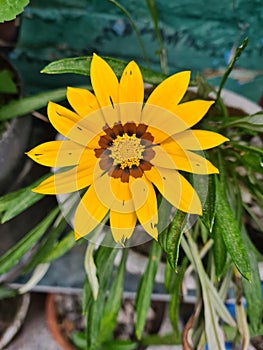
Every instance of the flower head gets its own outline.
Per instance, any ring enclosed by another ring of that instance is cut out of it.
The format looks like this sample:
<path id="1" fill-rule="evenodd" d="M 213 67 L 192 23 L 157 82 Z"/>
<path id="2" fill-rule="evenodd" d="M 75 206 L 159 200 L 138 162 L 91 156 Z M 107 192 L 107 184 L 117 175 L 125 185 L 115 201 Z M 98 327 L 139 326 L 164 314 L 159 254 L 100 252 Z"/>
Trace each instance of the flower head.
<path id="1" fill-rule="evenodd" d="M 86 190 L 77 207 L 74 217 L 75 238 L 79 238 L 88 234 L 109 214 L 111 230 L 114 240 L 120 242 L 130 238 L 138 220 L 148 234 L 156 239 L 158 235 L 157 229 L 158 215 L 156 193 L 157 189 L 174 207 L 191 214 L 202 214 L 201 202 L 195 190 L 189 182 L 180 174 L 180 170 L 196 174 L 207 174 L 218 173 L 217 169 L 205 158 L 194 152 L 211 148 L 225 142 L 226 138 L 212 131 L 194 130 L 189 129 L 203 118 L 213 102 L 201 100 L 180 103 L 189 85 L 190 71 L 177 73 L 164 80 L 151 94 L 144 104 L 144 86 L 140 69 L 134 61 L 130 62 L 124 70 L 119 82 L 111 67 L 101 58 L 94 54 L 91 64 L 90 73 L 94 94 L 87 90 L 76 88 L 67 88 L 67 98 L 73 110 L 68 109 L 52 102 L 48 106 L 48 115 L 51 123 L 67 140 L 47 142 L 36 147 L 28 153 L 31 158 L 41 164 L 51 167 L 61 167 L 64 171 L 56 173 L 44 181 L 33 190 L 45 194 L 58 194 Z"/>

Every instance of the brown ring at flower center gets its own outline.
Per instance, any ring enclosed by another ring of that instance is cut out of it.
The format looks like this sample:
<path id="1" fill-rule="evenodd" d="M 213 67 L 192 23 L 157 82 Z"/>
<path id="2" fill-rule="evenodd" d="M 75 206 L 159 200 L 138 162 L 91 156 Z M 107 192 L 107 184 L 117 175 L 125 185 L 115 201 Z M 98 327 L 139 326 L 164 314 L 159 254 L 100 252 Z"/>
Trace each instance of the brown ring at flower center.
<path id="1" fill-rule="evenodd" d="M 115 178 L 120 178 L 122 182 L 129 182 L 129 176 L 133 176 L 135 178 L 142 177 L 144 171 L 150 170 L 152 166 L 150 160 L 154 157 L 155 153 L 152 148 L 154 139 L 151 133 L 147 132 L 147 126 L 144 124 L 136 124 L 132 122 L 129 122 L 123 125 L 120 123 L 116 123 L 111 129 L 107 124 L 104 128 L 105 134 L 101 136 L 98 143 L 100 148 L 95 149 L 95 155 L 97 158 L 101 158 L 99 164 L 101 169 L 108 171 L 109 175 Z"/>

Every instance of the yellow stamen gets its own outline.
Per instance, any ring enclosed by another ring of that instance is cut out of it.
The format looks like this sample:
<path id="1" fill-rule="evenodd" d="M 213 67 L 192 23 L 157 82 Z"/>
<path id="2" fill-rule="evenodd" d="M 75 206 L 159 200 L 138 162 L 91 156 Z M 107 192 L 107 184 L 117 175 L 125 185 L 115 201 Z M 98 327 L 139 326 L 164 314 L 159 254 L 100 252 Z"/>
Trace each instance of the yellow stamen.
<path id="1" fill-rule="evenodd" d="M 131 137 L 126 133 L 122 136 L 118 135 L 116 139 L 113 140 L 113 145 L 110 147 L 111 153 L 110 157 L 114 160 L 113 165 L 117 165 L 120 164 L 120 169 L 124 169 L 127 167 L 132 168 L 133 165 L 138 166 L 140 165 L 140 160 L 143 159 L 143 151 L 145 150 L 145 146 L 141 145 L 141 141 L 134 133 Z"/>

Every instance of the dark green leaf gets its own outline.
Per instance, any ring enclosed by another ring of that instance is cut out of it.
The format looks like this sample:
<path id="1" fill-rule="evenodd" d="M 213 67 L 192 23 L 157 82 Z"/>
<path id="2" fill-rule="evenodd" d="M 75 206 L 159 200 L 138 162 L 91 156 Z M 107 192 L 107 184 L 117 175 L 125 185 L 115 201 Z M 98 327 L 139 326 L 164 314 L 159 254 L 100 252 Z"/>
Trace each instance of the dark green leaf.
<path id="1" fill-rule="evenodd" d="M 7 69 L 5 70 L 0 71 L 0 93 L 9 94 L 16 94 L 17 92 L 17 87 L 12 78 L 11 72 Z"/>
<path id="2" fill-rule="evenodd" d="M 29 4 L 29 0 L 18 0 L 20 1 L 14 0 L 1 0 L 0 5 L 1 5 L 0 18 L 0 22 L 8 21 L 13 19 L 25 9 L 23 8 Z"/>
<path id="3" fill-rule="evenodd" d="M 208 190 L 206 199 L 203 208 L 203 215 L 200 217 L 203 223 L 211 233 L 213 227 L 215 216 L 215 177 L 211 174 L 208 178 Z"/>
<path id="4" fill-rule="evenodd" d="M 103 342 L 110 339 L 114 330 L 116 326 L 117 321 L 117 317 L 121 306 L 123 289 L 125 273 L 125 267 L 128 254 L 128 250 L 123 248 L 122 253 L 123 253 L 121 262 L 118 268 L 110 289 L 106 303 L 104 309 L 100 325 L 100 332 L 99 337 L 101 342 Z"/>
<path id="5" fill-rule="evenodd" d="M 141 339 L 145 324 L 146 320 L 147 313 L 150 305 L 152 291 L 156 274 L 161 256 L 162 250 L 159 244 L 155 241 L 153 241 L 149 255 L 149 257 L 145 272 L 141 278 L 137 292 L 135 305 L 136 311 L 136 323 L 135 327 L 136 335 L 137 339 Z"/>
<path id="6" fill-rule="evenodd" d="M 5 105 L 0 108 L 0 121 L 9 120 L 13 118 L 22 116 L 27 114 L 35 110 L 45 107 L 50 100 L 56 102 L 64 99 L 66 95 L 66 88 L 63 88 L 40 93 L 33 96 L 23 98 L 18 100 L 14 100 Z"/>
<path id="7" fill-rule="evenodd" d="M 247 313 L 249 320 L 250 326 L 253 333 L 258 334 L 261 326 L 263 309 L 262 298 L 262 294 L 261 283 L 258 265 L 257 257 L 254 251 L 252 242 L 251 242 L 247 233 L 243 226 L 241 231 L 242 237 L 246 245 L 250 263 L 251 267 L 251 281 L 247 281 L 246 279 L 242 278 L 242 282 L 245 296 L 247 304 Z"/>
<path id="8" fill-rule="evenodd" d="M 183 261 L 178 270 L 178 272 L 176 275 L 175 282 L 173 288 L 170 293 L 169 312 L 169 316 L 171 324 L 176 335 L 179 339 L 181 333 L 179 327 L 180 320 L 179 319 L 179 310 L 181 303 L 181 289 L 185 271 L 188 263 L 188 259 L 185 257 Z"/>
<path id="9" fill-rule="evenodd" d="M 1 219 L 1 223 L 4 223 L 10 220 L 31 206 L 37 202 L 44 197 L 44 195 L 32 192 L 32 189 L 45 179 L 49 175 L 46 175 L 32 184 L 26 187 L 12 193 L 9 193 L 4 196 L 0 198 L 0 211 L 4 211 L 4 214 Z"/>
<path id="10" fill-rule="evenodd" d="M 36 243 L 46 231 L 52 223 L 57 215 L 60 209 L 56 208 L 50 212 L 40 223 L 27 234 L 16 244 L 6 253 L 0 258 L 0 275 L 6 272 L 19 262 L 26 252 L 28 252 Z"/>
<path id="11" fill-rule="evenodd" d="M 88 56 L 86 57 L 68 58 L 52 62 L 43 69 L 41 73 L 54 74 L 71 73 L 75 74 L 79 74 L 87 76 L 91 75 L 90 74 L 90 64 L 92 57 Z M 155 85 L 158 84 L 165 79 L 166 76 L 160 73 L 158 73 L 143 67 L 140 67 L 144 80 L 144 81 Z M 112 58 L 107 57 L 103 57 L 112 68 L 118 77 L 120 77 L 123 71 L 127 64 L 127 62 L 120 60 Z"/>
<path id="12" fill-rule="evenodd" d="M 166 246 L 162 247 L 167 255 L 168 262 L 169 262 L 173 270 L 176 271 L 179 253 L 179 250 L 181 238 L 186 224 L 187 214 L 177 210 L 169 229 L 166 239 Z"/>
<path id="13" fill-rule="evenodd" d="M 221 277 L 225 268 L 227 259 L 227 252 L 225 244 L 220 228 L 217 224 L 216 220 L 213 227 L 212 236 L 214 241 L 213 248 L 214 261 L 215 265 L 216 274 L 217 278 Z"/>
<path id="14" fill-rule="evenodd" d="M 236 266 L 240 272 L 242 276 L 249 280 L 250 280 L 250 265 L 246 248 L 244 243 L 241 237 L 240 232 L 239 224 L 236 220 L 227 200 L 224 190 L 224 185 L 216 178 L 216 220 L 219 232 L 221 231 L 227 250 Z"/>

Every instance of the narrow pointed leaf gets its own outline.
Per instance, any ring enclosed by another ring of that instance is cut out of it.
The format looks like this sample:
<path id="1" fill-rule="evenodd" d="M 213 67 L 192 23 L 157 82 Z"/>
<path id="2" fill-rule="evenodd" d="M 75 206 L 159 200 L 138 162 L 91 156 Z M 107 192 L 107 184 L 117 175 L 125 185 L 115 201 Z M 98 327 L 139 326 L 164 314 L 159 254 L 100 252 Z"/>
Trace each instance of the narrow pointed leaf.
<path id="1" fill-rule="evenodd" d="M 52 62 L 45 67 L 41 72 L 48 74 L 57 74 L 70 73 L 83 75 L 88 76 L 90 75 L 90 63 L 93 56 L 85 56 L 87 57 L 68 58 Z M 149 69 L 142 67 L 140 67 L 145 82 L 153 84 L 158 84 L 163 81 L 166 76 L 160 73 L 155 72 Z M 103 57 L 112 68 L 117 76 L 120 77 L 128 62 L 108 57 Z"/>
<path id="2" fill-rule="evenodd" d="M 240 272 L 242 276 L 248 280 L 250 280 L 250 264 L 246 247 L 240 233 L 239 223 L 237 222 L 226 198 L 224 190 L 223 185 L 219 180 L 216 180 L 216 219 L 218 230 L 220 230 L 226 246 L 227 250 L 231 257 L 234 263 Z"/>
<path id="3" fill-rule="evenodd" d="M 36 243 L 46 231 L 52 223 L 57 215 L 59 210 L 60 209 L 56 208 L 50 212 L 40 223 L 27 234 L 16 244 L 6 253 L 0 258 L 0 275 L 6 272 L 19 262 L 26 252 L 28 252 Z"/>
<path id="4" fill-rule="evenodd" d="M 64 87 L 59 89 L 44 92 L 17 100 L 13 100 L 7 104 L 0 107 L 0 121 L 4 121 L 9 120 L 16 117 L 20 117 L 30 113 L 36 110 L 46 106 L 49 101 L 53 101 L 55 102 L 60 101 L 64 99 L 66 95 L 66 90 Z"/>
<path id="5" fill-rule="evenodd" d="M 104 309 L 101 321 L 100 328 L 100 333 L 99 337 L 101 341 L 106 341 L 111 337 L 114 330 L 116 326 L 117 321 L 117 317 L 121 306 L 123 290 L 125 273 L 125 267 L 128 254 L 128 250 L 123 248 L 122 253 L 122 259 L 118 267 L 116 274 L 112 283 Z"/>
<path id="6" fill-rule="evenodd" d="M 242 236 L 248 250 L 248 254 L 251 266 L 251 280 L 250 282 L 243 278 L 242 279 L 242 283 L 247 303 L 247 314 L 252 332 L 255 334 L 259 334 L 259 331 L 261 326 L 263 309 L 262 298 L 262 293 L 260 276 L 259 272 L 258 263 L 255 251 L 253 247 L 252 243 L 249 238 L 244 227 L 243 227 L 242 231 Z"/>
<path id="7" fill-rule="evenodd" d="M 156 274 L 160 259 L 162 250 L 159 244 L 155 241 L 153 241 L 146 269 L 140 281 L 139 286 L 137 291 L 135 307 L 136 309 L 136 321 L 135 330 L 137 339 L 141 339 L 143 332 L 146 320 L 147 313 L 150 305 L 152 291 Z"/>
<path id="8" fill-rule="evenodd" d="M 217 278 L 220 278 L 225 268 L 227 260 L 227 252 L 224 240 L 223 239 L 220 228 L 217 224 L 216 220 L 213 227 L 212 235 L 214 242 L 213 246 L 213 250 L 215 265 L 216 274 Z"/>

